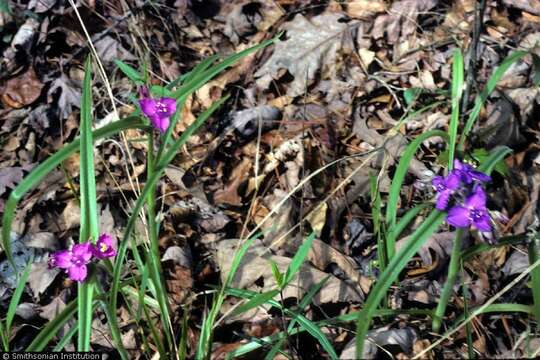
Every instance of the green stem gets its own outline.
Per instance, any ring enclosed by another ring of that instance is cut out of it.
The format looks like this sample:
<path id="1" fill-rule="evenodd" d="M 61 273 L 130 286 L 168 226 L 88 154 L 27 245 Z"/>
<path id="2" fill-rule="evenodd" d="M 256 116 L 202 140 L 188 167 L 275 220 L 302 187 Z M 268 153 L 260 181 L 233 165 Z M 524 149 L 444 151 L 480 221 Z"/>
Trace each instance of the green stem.
<path id="1" fill-rule="evenodd" d="M 537 322 L 540 322 L 540 267 L 537 267 L 531 271 L 531 285 L 533 297 L 533 301 L 534 305 L 533 308 L 533 312 Z M 538 260 L 539 256 L 538 247 L 538 242 L 540 236 L 538 232 L 535 237 L 530 240 L 528 247 L 528 254 L 530 266 Z"/>
<path id="2" fill-rule="evenodd" d="M 156 197 L 155 195 L 157 183 L 153 183 L 147 197 L 148 225 L 150 245 L 150 250 L 148 258 L 150 265 L 150 276 L 155 286 L 157 299 L 160 307 L 163 324 L 163 329 L 166 335 L 167 341 L 172 349 L 173 339 L 170 332 L 171 328 L 166 290 L 161 277 L 162 271 L 160 262 L 158 238 L 158 225 L 156 221 L 156 212 L 155 207 Z M 153 137 L 151 134 L 148 138 L 147 171 L 148 178 L 152 177 L 155 168 L 154 145 Z"/>
<path id="3" fill-rule="evenodd" d="M 433 317 L 432 328 L 434 332 L 439 332 L 444 314 L 454 285 L 456 280 L 460 264 L 462 242 L 465 230 L 459 229 L 456 232 L 456 236 L 454 240 L 450 261 L 447 280 L 442 291 L 441 296 Z"/>

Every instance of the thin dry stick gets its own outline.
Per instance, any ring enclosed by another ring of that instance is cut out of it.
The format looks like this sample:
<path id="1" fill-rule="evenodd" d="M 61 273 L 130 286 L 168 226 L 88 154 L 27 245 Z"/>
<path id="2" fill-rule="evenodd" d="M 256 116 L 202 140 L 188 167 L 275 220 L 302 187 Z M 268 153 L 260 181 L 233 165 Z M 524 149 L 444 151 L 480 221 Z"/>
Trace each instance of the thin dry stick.
<path id="1" fill-rule="evenodd" d="M 413 357 L 413 360 L 418 359 L 450 337 L 452 335 L 458 331 L 480 314 L 489 306 L 519 282 L 526 276 L 535 268 L 540 265 L 540 259 L 531 265 L 522 273 L 500 291 L 491 298 L 483 305 L 471 313 L 471 315 L 462 323 L 453 329 L 447 332 L 438 340 L 418 354 Z"/>

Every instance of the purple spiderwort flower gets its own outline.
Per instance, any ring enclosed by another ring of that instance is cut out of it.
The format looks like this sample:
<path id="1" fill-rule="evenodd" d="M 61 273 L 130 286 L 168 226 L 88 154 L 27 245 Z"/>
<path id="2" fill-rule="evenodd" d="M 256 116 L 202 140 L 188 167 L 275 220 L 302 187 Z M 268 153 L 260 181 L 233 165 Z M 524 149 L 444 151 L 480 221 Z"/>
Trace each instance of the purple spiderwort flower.
<path id="1" fill-rule="evenodd" d="M 91 261 L 92 255 L 92 244 L 89 242 L 85 242 L 80 244 L 76 244 L 69 250 L 58 251 L 54 253 L 49 261 L 49 266 L 57 267 L 65 270 L 71 280 L 82 282 L 87 278 L 87 264 Z"/>
<path id="2" fill-rule="evenodd" d="M 480 231 L 485 232 L 492 230 L 490 219 L 486 205 L 487 198 L 485 192 L 482 187 L 476 186 L 473 190 L 472 194 L 464 201 L 463 205 L 457 205 L 450 209 L 447 216 L 447 222 L 455 227 L 464 228 L 471 226 L 473 226 Z"/>
<path id="3" fill-rule="evenodd" d="M 432 180 L 432 184 L 437 192 L 436 203 L 436 209 L 443 211 L 447 208 L 449 200 L 454 191 L 458 189 L 460 184 L 460 178 L 455 172 L 451 172 L 448 176 L 444 177 L 440 176 L 435 176 Z"/>
<path id="4" fill-rule="evenodd" d="M 113 241 L 112 237 L 108 234 L 104 234 L 106 233 L 100 235 L 95 245 L 92 246 L 92 251 L 95 258 L 99 259 L 103 259 L 115 256 L 116 255 L 116 251 L 113 246 Z"/>
<path id="5" fill-rule="evenodd" d="M 156 99 L 150 97 L 146 88 L 141 91 L 142 98 L 139 100 L 139 104 L 143 113 L 149 118 L 153 126 L 163 133 L 167 130 L 170 124 L 170 118 L 176 111 L 176 100 L 172 98 L 164 97 Z"/>
<path id="6" fill-rule="evenodd" d="M 451 170 L 457 174 L 458 174 L 462 182 L 466 184 L 470 184 L 474 181 L 487 182 L 491 181 L 491 177 L 484 173 L 474 169 L 471 165 L 464 163 L 457 159 L 454 159 L 454 170 Z"/>

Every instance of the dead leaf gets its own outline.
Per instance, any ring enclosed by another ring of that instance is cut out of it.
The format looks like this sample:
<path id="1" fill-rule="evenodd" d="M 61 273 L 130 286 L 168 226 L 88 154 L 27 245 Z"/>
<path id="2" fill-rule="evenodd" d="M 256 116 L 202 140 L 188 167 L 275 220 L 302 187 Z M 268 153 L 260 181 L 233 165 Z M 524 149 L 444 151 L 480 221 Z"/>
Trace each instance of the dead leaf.
<path id="1" fill-rule="evenodd" d="M 67 206 L 64 209 L 62 213 L 61 218 L 63 225 L 62 231 L 74 228 L 80 225 L 80 209 L 78 201 L 76 199 L 72 199 L 67 202 Z"/>
<path id="2" fill-rule="evenodd" d="M 384 12 L 387 6 L 385 2 L 378 0 L 353 0 L 346 3 L 346 11 L 348 15 L 354 18 L 363 18 L 371 16 L 377 13 Z"/>
<path id="3" fill-rule="evenodd" d="M 406 355 L 410 353 L 417 338 L 416 332 L 412 327 L 407 327 L 400 329 L 386 327 L 376 329 L 368 332 L 367 338 L 364 343 L 364 348 L 362 356 L 363 359 L 373 359 L 378 358 L 377 355 L 380 350 L 377 348 L 392 345 L 398 345 Z M 345 347 L 340 356 L 340 359 L 352 359 L 356 358 L 356 339 L 352 339 Z"/>
<path id="4" fill-rule="evenodd" d="M 315 81 L 315 75 L 320 72 L 322 78 L 327 78 L 329 73 L 334 74 L 336 70 L 337 51 L 342 47 L 342 35 L 348 25 L 338 22 L 341 16 L 337 14 L 324 14 L 316 16 L 308 20 L 302 14 L 297 14 L 292 21 L 288 22 L 284 28 L 287 32 L 287 39 L 276 43 L 273 54 L 255 74 L 257 86 L 261 89 L 267 89 L 272 81 L 278 79 L 281 70 L 287 70 L 294 78 L 287 90 L 287 95 L 294 97 L 305 93 L 306 88 Z"/>
<path id="5" fill-rule="evenodd" d="M 167 248 L 161 260 L 162 262 L 169 261 L 173 261 L 177 265 L 189 268 L 192 266 L 192 257 L 191 252 L 188 247 L 171 246 Z"/>
<path id="6" fill-rule="evenodd" d="M 242 199 L 238 193 L 238 187 L 246 180 L 252 166 L 251 160 L 245 157 L 234 169 L 231 174 L 229 183 L 222 189 L 215 192 L 214 197 L 214 201 L 219 204 L 227 204 L 231 205 L 238 206 L 242 205 Z"/>
<path id="7" fill-rule="evenodd" d="M 27 234 L 23 240 L 28 247 L 51 250 L 57 250 L 59 247 L 58 240 L 54 234 L 50 232 L 37 232 L 39 233 Z"/>
<path id="8" fill-rule="evenodd" d="M 58 78 L 51 83 L 48 93 L 49 103 L 53 101 L 54 96 L 58 96 L 57 106 L 60 112 L 60 116 L 65 119 L 70 115 L 74 107 L 79 108 L 81 97 L 81 88 L 80 84 L 70 79 L 64 73 Z"/>
<path id="9" fill-rule="evenodd" d="M 57 316 L 66 306 L 65 302 L 63 301 L 61 296 L 58 296 L 53 298 L 51 302 L 47 305 L 46 306 L 42 306 L 40 310 L 39 316 L 50 321 L 56 318 Z"/>
<path id="10" fill-rule="evenodd" d="M 56 4 L 57 0 L 31 0 L 28 5 L 28 9 L 33 9 L 35 13 L 43 13 L 49 10 Z"/>
<path id="11" fill-rule="evenodd" d="M 106 62 L 110 62 L 115 59 L 119 59 L 127 61 L 132 61 L 138 59 L 121 45 L 122 44 L 111 36 L 105 36 L 105 37 L 94 43 L 94 45 L 99 56 L 101 61 Z"/>
<path id="12" fill-rule="evenodd" d="M 40 294 L 46 291 L 49 286 L 54 280 L 60 271 L 58 268 L 49 268 L 47 261 L 41 261 L 43 262 L 34 263 L 32 264 L 28 281 L 31 290 L 35 298 L 39 298 Z"/>
<path id="13" fill-rule="evenodd" d="M 431 0 L 422 1 L 414 0 L 402 0 L 400 1 L 394 1 L 388 11 L 388 14 L 378 16 L 373 25 L 372 36 L 376 39 L 382 38 L 385 33 L 387 34 L 387 42 L 392 45 L 398 42 L 398 39 L 403 44 L 407 40 L 408 36 L 414 34 L 417 28 L 417 24 L 416 20 L 419 13 L 428 11 L 437 5 L 437 0 Z"/>
<path id="14" fill-rule="evenodd" d="M 231 124 L 243 137 L 249 137 L 258 132 L 259 126 L 260 126 L 263 133 L 273 128 L 277 125 L 277 120 L 281 118 L 281 113 L 279 109 L 273 106 L 262 105 L 233 113 L 231 117 Z"/>
<path id="15" fill-rule="evenodd" d="M 6 192 L 6 188 L 14 189 L 17 184 L 22 180 L 24 175 L 22 167 L 7 167 L 0 170 L 0 196 Z"/>
<path id="16" fill-rule="evenodd" d="M 24 73 L 17 77 L 9 79 L 1 90 L 2 94 L 1 98 L 3 103 L 7 106 L 17 109 L 27 106 L 31 104 L 38 99 L 41 94 L 41 91 L 44 86 L 38 78 L 33 68 L 31 67 Z"/>
<path id="17" fill-rule="evenodd" d="M 536 0 L 503 0 L 503 4 L 504 3 L 509 6 L 515 7 L 519 9 L 523 10 L 536 15 L 540 15 L 540 3 Z"/>
<path id="18" fill-rule="evenodd" d="M 283 298 L 295 298 L 300 297 L 314 285 L 329 276 L 328 280 L 320 292 L 314 298 L 314 304 L 320 304 L 334 302 L 358 302 L 362 300 L 360 287 L 355 288 L 347 283 L 333 276 L 318 270 L 306 263 L 302 267 L 300 271 L 283 292 Z M 262 277 L 264 284 L 261 290 L 265 291 L 274 289 L 276 285 L 269 261 L 269 258 L 276 263 L 281 272 L 284 272 L 291 262 L 290 258 L 282 256 L 272 255 L 265 251 L 266 247 L 260 240 L 255 240 L 242 259 L 237 272 L 230 287 L 245 289 L 256 288 L 255 282 Z M 216 257 L 221 270 L 220 274 L 223 281 L 228 276 L 234 254 L 235 248 L 239 243 L 238 239 L 221 240 L 217 245 L 217 253 Z"/>

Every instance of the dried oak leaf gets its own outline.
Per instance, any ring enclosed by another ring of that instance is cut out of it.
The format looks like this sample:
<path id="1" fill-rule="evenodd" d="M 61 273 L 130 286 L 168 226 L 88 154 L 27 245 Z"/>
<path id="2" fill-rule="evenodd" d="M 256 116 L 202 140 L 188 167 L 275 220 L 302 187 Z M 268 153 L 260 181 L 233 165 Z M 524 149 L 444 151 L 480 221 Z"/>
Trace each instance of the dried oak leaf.
<path id="1" fill-rule="evenodd" d="M 96 50 L 101 60 L 105 62 L 110 62 L 116 59 L 120 59 L 129 61 L 132 60 L 136 60 L 136 57 L 123 47 L 121 43 L 117 40 L 110 36 L 106 36 L 100 40 L 95 43 Z"/>
<path id="2" fill-rule="evenodd" d="M 418 337 L 416 332 L 412 327 L 407 327 L 400 329 L 385 327 L 368 331 L 368 339 L 365 340 L 362 358 L 365 359 L 372 359 L 376 358 L 380 348 L 391 345 L 398 345 L 404 353 L 410 353 Z M 340 359 L 350 359 L 356 357 L 356 339 L 352 339 L 345 347 L 340 356 Z"/>
<path id="3" fill-rule="evenodd" d="M 53 96 L 57 94 L 58 91 L 60 91 L 57 104 L 61 118 L 67 118 L 70 114 L 74 107 L 78 108 L 80 103 L 81 97 L 81 89 L 80 84 L 74 81 L 69 78 L 63 73 L 61 76 L 53 81 L 48 92 L 49 102 L 51 102 Z"/>
<path id="4" fill-rule="evenodd" d="M 361 288 L 343 281 L 332 275 L 316 269 L 308 263 L 304 263 L 299 272 L 283 291 L 283 298 L 300 298 L 316 284 L 328 276 L 328 279 L 322 289 L 313 297 L 313 301 L 316 305 L 332 302 L 362 302 Z M 243 257 L 230 287 L 245 289 L 258 289 L 258 280 L 262 278 L 263 282 L 262 291 L 267 291 L 276 288 L 275 280 L 269 260 L 275 261 L 281 273 L 285 272 L 291 261 L 288 257 L 272 255 L 265 251 L 267 247 L 259 240 L 255 240 Z M 217 261 L 221 270 L 221 275 L 223 282 L 229 274 L 236 247 L 239 243 L 238 239 L 221 240 L 217 245 Z"/>
<path id="5" fill-rule="evenodd" d="M 329 73 L 335 73 L 338 53 L 342 46 L 342 35 L 347 28 L 346 24 L 338 21 L 342 15 L 336 14 L 324 14 L 313 17 L 309 20 L 300 14 L 284 26 L 287 33 L 287 39 L 276 43 L 274 51 L 271 57 L 255 74 L 257 86 L 262 89 L 267 89 L 272 81 L 280 77 L 280 71 L 286 69 L 295 79 L 289 84 L 287 95 L 293 97 L 303 94 L 308 86 L 314 83 L 316 74 L 321 73 L 321 78 L 327 78 Z"/>
<path id="6" fill-rule="evenodd" d="M 540 2 L 537 0 L 503 0 L 503 4 L 504 3 L 508 6 L 515 7 L 519 9 L 523 10 L 536 15 L 540 15 Z"/>
<path id="7" fill-rule="evenodd" d="M 354 18 L 361 18 L 371 16 L 376 13 L 382 12 L 386 10 L 387 6 L 385 2 L 380 0 L 353 0 L 346 3 L 346 11 L 348 15 Z"/>
<path id="8" fill-rule="evenodd" d="M 230 178 L 230 182 L 222 189 L 216 191 L 214 195 L 214 199 L 215 203 L 220 204 L 227 204 L 231 205 L 238 206 L 242 205 L 242 199 L 238 193 L 238 189 L 241 184 L 246 180 L 252 165 L 250 159 L 244 158 L 240 164 L 233 170 Z"/>
<path id="9" fill-rule="evenodd" d="M 24 175 L 22 167 L 7 167 L 0 170 L 0 196 L 6 192 L 6 188 L 12 189 L 22 180 Z"/>
<path id="10" fill-rule="evenodd" d="M 393 2 L 387 14 L 378 16 L 373 26 L 372 35 L 375 39 L 382 38 L 385 33 L 387 34 L 387 40 L 388 44 L 394 44 L 401 40 L 405 41 L 405 39 L 416 31 L 418 25 L 416 20 L 419 13 L 425 12 L 437 5 L 438 0 L 403 0 Z"/>
<path id="11" fill-rule="evenodd" d="M 27 106 L 31 104 L 38 99 L 44 86 L 38 78 L 33 68 L 31 66 L 26 72 L 19 76 L 9 79 L 1 90 L 2 92 L 1 100 L 6 106 L 17 109 Z"/>

